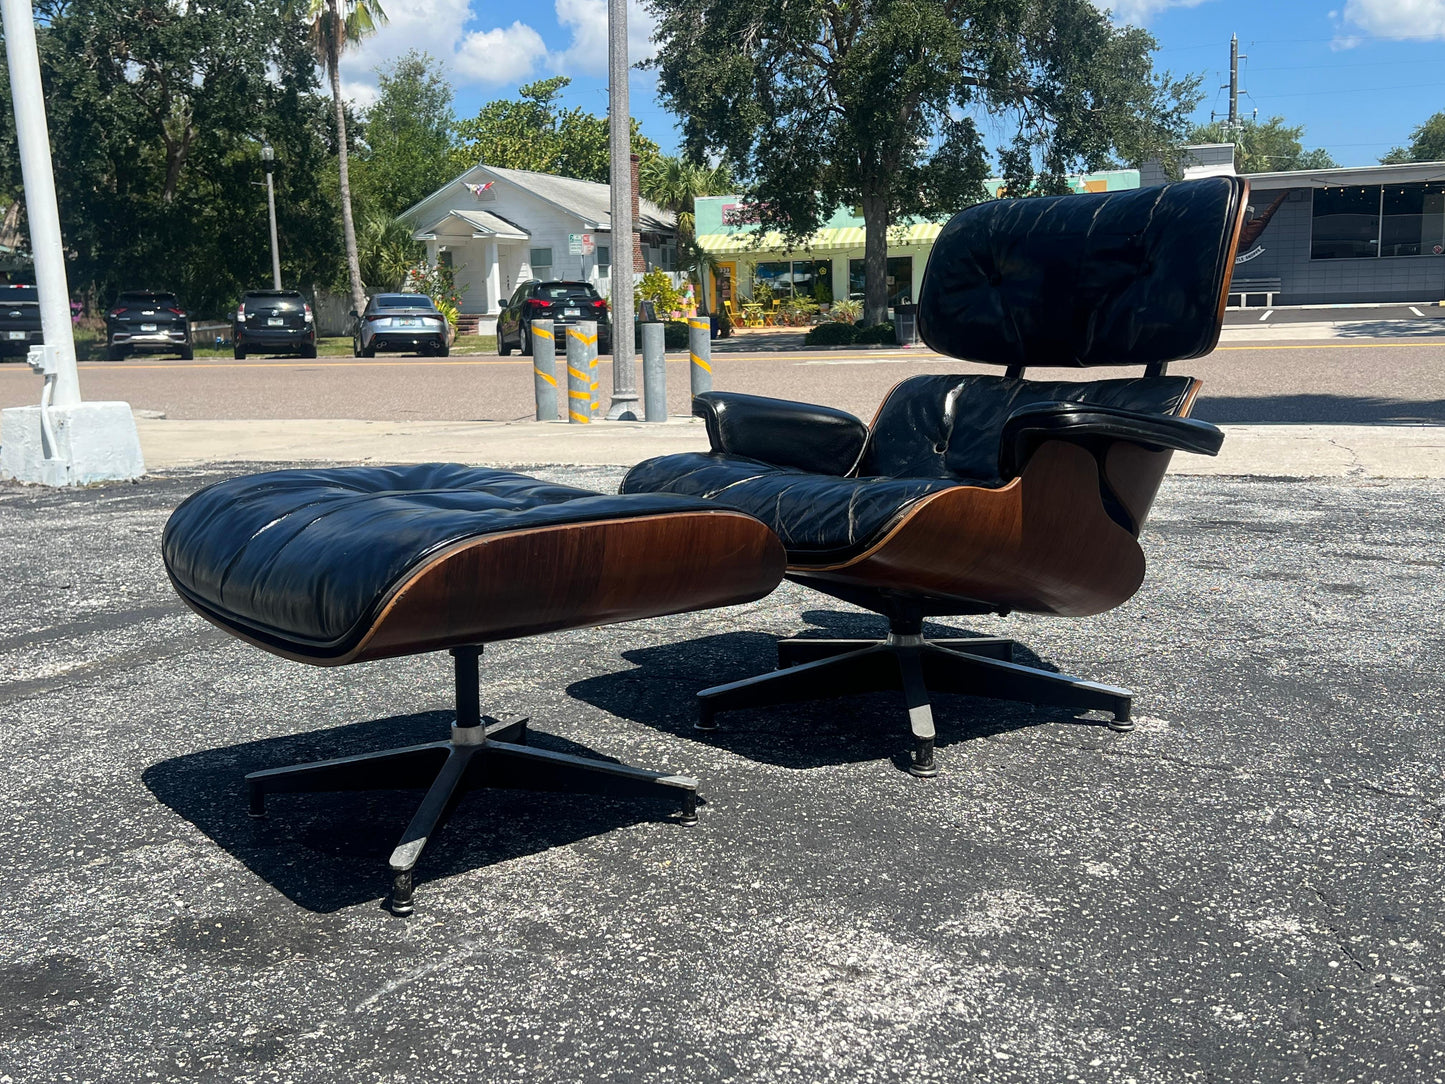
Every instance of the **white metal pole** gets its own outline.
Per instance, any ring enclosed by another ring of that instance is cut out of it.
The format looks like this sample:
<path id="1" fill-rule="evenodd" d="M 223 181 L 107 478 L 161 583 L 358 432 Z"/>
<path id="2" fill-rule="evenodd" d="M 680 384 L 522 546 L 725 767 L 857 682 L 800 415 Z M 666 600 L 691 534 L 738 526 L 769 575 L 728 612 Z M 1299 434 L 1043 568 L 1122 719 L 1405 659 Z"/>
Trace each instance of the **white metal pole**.
<path id="1" fill-rule="evenodd" d="M 634 271 L 630 126 L 628 41 L 627 36 L 627 0 L 608 0 L 609 62 L 609 118 L 611 242 L 612 246 L 611 295 L 613 377 L 614 389 L 608 419 L 616 419 L 629 412 L 635 417 L 639 405 L 636 381 L 633 305 Z"/>
<path id="2" fill-rule="evenodd" d="M 282 290 L 279 256 L 277 226 L 272 173 L 268 170 L 266 174 L 266 183 L 268 204 L 272 268 L 273 274 L 273 288 L 277 291 Z"/>
<path id="3" fill-rule="evenodd" d="M 51 405 L 64 408 L 81 402 L 64 259 L 32 9 L 30 0 L 0 0 L 25 198 L 45 344 L 54 350 L 55 376 Z"/>

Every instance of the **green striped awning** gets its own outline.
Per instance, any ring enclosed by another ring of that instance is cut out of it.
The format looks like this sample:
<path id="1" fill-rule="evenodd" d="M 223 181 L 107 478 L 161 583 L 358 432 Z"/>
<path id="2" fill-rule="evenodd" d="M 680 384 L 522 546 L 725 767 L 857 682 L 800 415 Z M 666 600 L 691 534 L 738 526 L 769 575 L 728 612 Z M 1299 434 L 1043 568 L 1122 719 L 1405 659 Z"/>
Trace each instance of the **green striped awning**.
<path id="1" fill-rule="evenodd" d="M 861 249 L 865 242 L 865 229 L 860 226 L 824 228 L 795 246 L 787 246 L 780 232 L 768 230 L 759 241 L 749 232 L 697 235 L 697 242 L 702 249 L 711 254 L 758 252 L 789 252 Z M 931 244 L 941 232 L 942 223 L 919 223 L 908 225 L 897 225 L 889 229 L 889 246 Z"/>

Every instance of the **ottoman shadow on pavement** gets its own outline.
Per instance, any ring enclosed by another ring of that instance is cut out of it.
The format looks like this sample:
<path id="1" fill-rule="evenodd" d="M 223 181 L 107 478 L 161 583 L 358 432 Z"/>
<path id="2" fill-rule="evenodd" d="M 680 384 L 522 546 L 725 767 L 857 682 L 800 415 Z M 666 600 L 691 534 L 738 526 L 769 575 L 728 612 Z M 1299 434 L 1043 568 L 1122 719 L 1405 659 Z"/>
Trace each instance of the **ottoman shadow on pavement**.
<path id="1" fill-rule="evenodd" d="M 785 556 L 773 532 L 751 517 L 700 499 L 661 495 L 611 496 L 544 482 L 516 473 L 449 464 L 276 471 L 224 481 L 196 492 L 178 507 L 166 527 L 162 549 L 172 584 L 189 606 L 225 631 L 277 655 L 323 667 L 447 649 L 453 657 L 457 707 L 449 738 L 247 774 L 251 814 L 263 815 L 267 793 L 407 789 L 427 791 L 391 856 L 393 912 L 412 911 L 413 871 L 426 845 L 467 788 L 484 787 L 672 799 L 684 824 L 696 818 L 696 780 L 527 745 L 526 719 L 484 716 L 479 701 L 479 661 L 485 643 L 550 632 L 756 601 L 781 581 Z"/>

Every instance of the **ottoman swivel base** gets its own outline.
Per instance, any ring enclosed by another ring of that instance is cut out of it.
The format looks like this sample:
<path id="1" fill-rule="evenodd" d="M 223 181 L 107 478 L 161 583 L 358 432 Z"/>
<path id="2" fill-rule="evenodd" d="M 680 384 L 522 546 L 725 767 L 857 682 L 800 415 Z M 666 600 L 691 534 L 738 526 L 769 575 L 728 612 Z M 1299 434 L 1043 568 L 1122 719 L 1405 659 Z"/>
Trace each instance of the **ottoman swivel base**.
<path id="1" fill-rule="evenodd" d="M 679 824 L 697 823 L 697 780 L 526 746 L 526 717 L 494 718 L 480 715 L 477 690 L 480 646 L 453 648 L 457 690 L 457 720 L 446 740 L 254 772 L 247 776 L 252 816 L 265 816 L 265 795 L 276 793 L 425 788 L 427 793 L 390 857 L 392 881 L 389 908 L 399 916 L 413 913 L 413 872 L 428 841 L 437 833 L 465 791 L 476 787 L 554 791 L 637 798 L 674 797 L 680 802 Z"/>

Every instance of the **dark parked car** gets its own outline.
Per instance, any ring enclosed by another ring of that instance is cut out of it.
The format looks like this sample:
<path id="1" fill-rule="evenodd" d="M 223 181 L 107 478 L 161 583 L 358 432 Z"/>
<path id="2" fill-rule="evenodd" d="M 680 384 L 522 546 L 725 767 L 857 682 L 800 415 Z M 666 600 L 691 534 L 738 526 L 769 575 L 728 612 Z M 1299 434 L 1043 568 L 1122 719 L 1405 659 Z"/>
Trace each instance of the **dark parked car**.
<path id="1" fill-rule="evenodd" d="M 131 352 L 175 353 L 185 360 L 193 359 L 193 347 L 189 321 L 175 294 L 167 291 L 134 290 L 122 292 L 107 314 L 107 359 L 119 360 Z"/>
<path id="2" fill-rule="evenodd" d="M 574 323 L 583 320 L 598 321 L 598 353 L 603 354 L 611 353 L 611 328 L 607 303 L 590 283 L 584 281 L 542 280 L 533 279 L 522 282 L 497 317 L 497 341 L 499 354 L 508 356 L 515 345 L 524 356 L 532 353 L 530 324 L 533 318 L 551 319 L 555 325 Z M 557 347 L 559 355 L 565 352 L 565 345 L 559 340 Z"/>
<path id="3" fill-rule="evenodd" d="M 292 353 L 311 358 L 317 357 L 314 315 L 303 296 L 297 291 L 251 290 L 244 295 L 236 311 L 233 324 L 234 358 L 244 359 L 248 352 L 263 353 Z"/>
<path id="4" fill-rule="evenodd" d="M 43 343 L 43 337 L 37 289 L 34 285 L 17 285 L 0 286 L 0 357 L 12 356 L 25 357 L 31 345 Z"/>
<path id="5" fill-rule="evenodd" d="M 418 294 L 391 293 L 372 296 L 362 314 L 352 313 L 355 323 L 353 329 L 354 353 L 360 357 L 373 357 L 377 351 L 403 351 L 412 350 L 444 357 L 449 354 L 447 320 L 428 296 Z"/>

